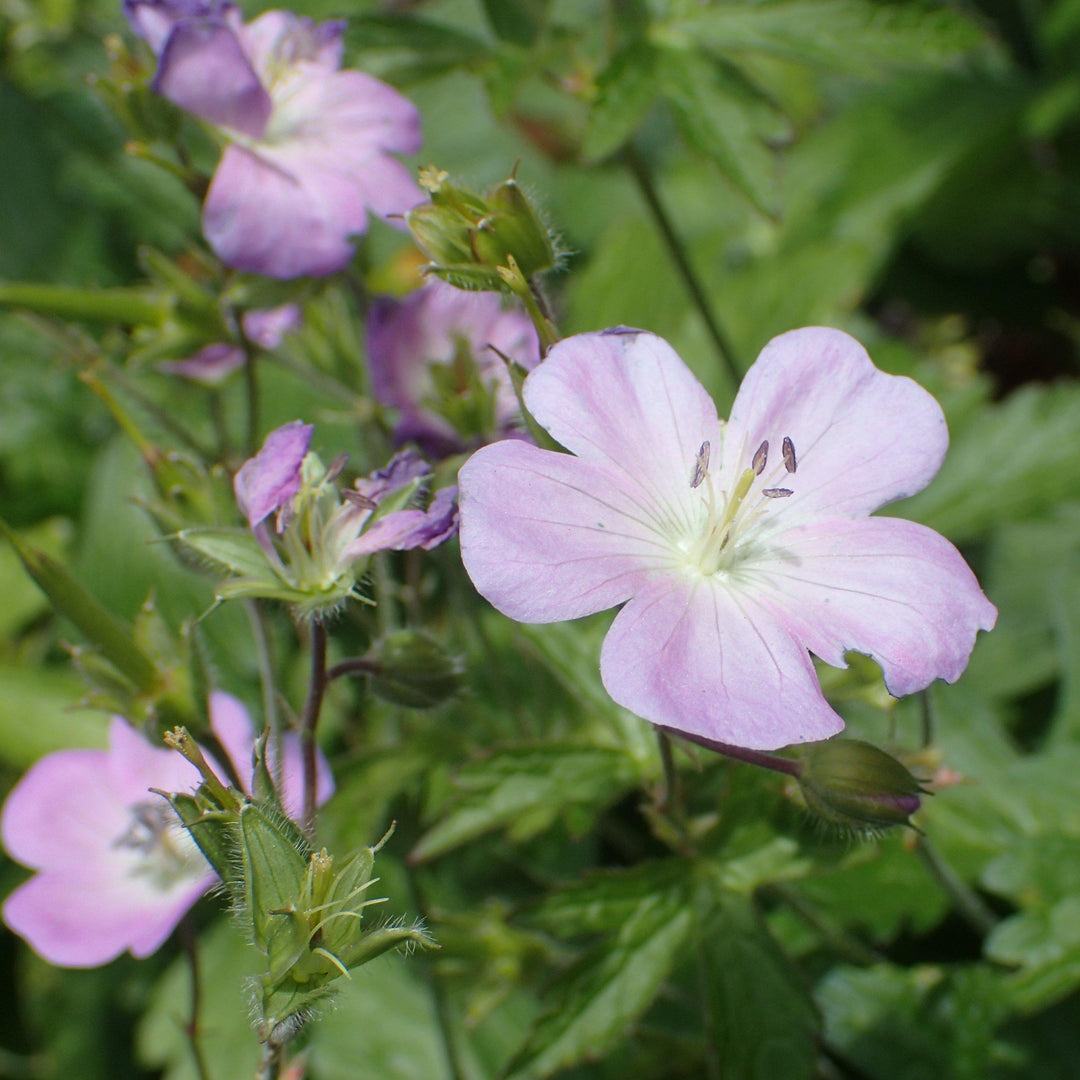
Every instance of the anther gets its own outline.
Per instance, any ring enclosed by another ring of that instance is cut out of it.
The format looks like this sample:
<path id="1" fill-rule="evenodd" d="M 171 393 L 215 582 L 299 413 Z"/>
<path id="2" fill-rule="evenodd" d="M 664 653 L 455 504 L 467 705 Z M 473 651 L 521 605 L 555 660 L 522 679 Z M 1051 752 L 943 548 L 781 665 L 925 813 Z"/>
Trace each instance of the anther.
<path id="1" fill-rule="evenodd" d="M 707 439 L 701 445 L 696 457 L 690 483 L 691 489 L 696 489 L 704 480 L 707 474 L 710 456 L 710 443 Z"/>
<path id="2" fill-rule="evenodd" d="M 793 495 L 793 490 L 786 488 L 769 488 L 767 489 L 762 489 L 761 494 L 766 497 L 771 498 L 786 498 Z"/>
<path id="3" fill-rule="evenodd" d="M 785 468 L 790 475 L 796 473 L 797 463 L 795 450 L 791 437 L 785 436 L 783 440 L 782 451 Z"/>
<path id="4" fill-rule="evenodd" d="M 752 462 L 752 468 L 755 474 L 760 476 L 766 466 L 768 454 L 769 444 L 765 439 L 760 445 L 753 457 Z"/>

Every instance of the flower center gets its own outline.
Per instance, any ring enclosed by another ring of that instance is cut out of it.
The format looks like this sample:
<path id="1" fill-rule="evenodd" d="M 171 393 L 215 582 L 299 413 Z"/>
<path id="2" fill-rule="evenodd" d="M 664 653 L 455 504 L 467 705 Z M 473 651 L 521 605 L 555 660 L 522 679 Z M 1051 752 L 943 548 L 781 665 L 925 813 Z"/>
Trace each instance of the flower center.
<path id="1" fill-rule="evenodd" d="M 778 483 L 795 474 L 797 466 L 796 452 L 791 437 L 785 436 L 782 442 L 781 460 L 767 476 L 770 443 L 763 441 L 754 454 L 749 467 L 743 470 L 730 491 L 717 492 L 709 472 L 710 442 L 703 442 L 694 461 L 690 481 L 691 488 L 700 492 L 704 503 L 704 517 L 696 534 L 685 550 L 686 562 L 706 577 L 732 568 L 738 542 L 754 524 L 767 513 L 773 501 L 790 497 L 794 490 Z"/>
<path id="2" fill-rule="evenodd" d="M 166 892 L 182 881 L 199 879 L 209 871 L 206 860 L 172 809 L 163 798 L 137 802 L 129 808 L 130 818 L 127 830 L 113 841 L 113 847 L 124 850 L 130 854 L 129 875 L 148 878 L 153 888 L 160 892 Z"/>

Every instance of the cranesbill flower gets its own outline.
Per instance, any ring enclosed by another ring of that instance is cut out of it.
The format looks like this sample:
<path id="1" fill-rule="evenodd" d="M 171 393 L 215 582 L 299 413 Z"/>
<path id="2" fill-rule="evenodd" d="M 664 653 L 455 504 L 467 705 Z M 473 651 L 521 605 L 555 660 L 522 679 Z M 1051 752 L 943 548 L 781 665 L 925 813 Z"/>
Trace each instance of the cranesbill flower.
<path id="1" fill-rule="evenodd" d="M 157 366 L 161 372 L 179 375 L 207 386 L 219 386 L 231 373 L 244 365 L 246 357 L 242 347 L 225 342 L 215 342 L 199 350 L 196 354 L 181 360 L 160 362 Z M 256 346 L 267 350 L 276 349 L 287 333 L 299 327 L 302 321 L 301 311 L 298 305 L 291 303 L 268 309 L 254 309 L 243 314 L 241 324 L 245 337 Z"/>
<path id="2" fill-rule="evenodd" d="M 326 468 L 316 454 L 308 452 L 313 428 L 297 420 L 270 433 L 260 451 L 240 469 L 233 480 L 238 503 L 251 527 L 251 535 L 213 528 L 183 530 L 178 536 L 186 545 L 231 571 L 233 575 L 217 586 L 218 598 L 261 597 L 290 602 L 297 616 L 322 618 L 351 598 L 363 596 L 357 587 L 373 553 L 386 550 L 431 549 L 457 534 L 457 486 L 437 490 L 424 510 L 411 505 L 431 469 L 414 450 L 400 452 L 388 465 L 340 491 L 336 482 L 347 459 L 344 455 Z"/>
<path id="3" fill-rule="evenodd" d="M 229 266 L 282 279 L 332 273 L 347 265 L 353 254 L 352 237 L 366 230 L 369 211 L 383 217 L 402 214 L 424 199 L 408 170 L 392 155 L 415 153 L 421 142 L 418 110 L 394 89 L 361 71 L 341 69 L 343 22 L 316 23 L 288 12 L 271 10 L 245 25 L 238 7 L 220 0 L 125 0 L 124 9 L 133 28 L 160 58 L 152 87 L 182 108 L 217 128 L 227 144 L 204 203 L 202 229 L 211 247 Z"/>
<path id="4" fill-rule="evenodd" d="M 38 872 L 9 896 L 3 906 L 3 920 L 45 959 L 63 967 L 90 967 L 108 962 L 127 950 L 137 957 L 148 956 L 162 944 L 190 906 L 214 884 L 217 878 L 164 797 L 150 790 L 191 791 L 201 779 L 193 766 L 175 751 L 153 745 L 119 716 L 111 722 L 108 750 L 77 749 L 54 752 L 36 762 L 11 791 L 0 817 L 0 833 L 9 855 Z M 246 711 L 237 700 L 221 692 L 210 695 L 212 729 L 246 788 L 250 789 L 254 732 Z M 283 806 L 295 817 L 301 812 L 303 773 L 298 739 L 290 735 L 283 737 L 280 766 L 272 741 L 267 755 L 271 774 L 280 773 Z M 320 802 L 334 789 L 326 763 L 320 757 L 318 791 Z"/>
<path id="5" fill-rule="evenodd" d="M 415 442 L 428 455 L 443 457 L 507 436 L 521 434 L 523 427 L 519 406 L 503 356 L 530 371 L 540 360 L 536 330 L 520 305 L 509 305 L 497 293 L 464 291 L 435 280 L 402 299 L 382 298 L 375 301 L 369 314 L 367 350 L 373 393 L 382 404 L 401 410 L 394 434 L 396 444 Z"/>
<path id="6" fill-rule="evenodd" d="M 855 339 L 832 329 L 810 328 L 787 333 L 770 342 L 745 377 L 725 426 L 706 392 L 667 343 L 647 333 L 623 329 L 572 337 L 555 346 L 525 382 L 524 400 L 533 415 L 571 455 L 508 440 L 479 449 L 459 473 L 462 556 L 475 586 L 498 609 L 523 623 L 572 619 L 622 604 L 601 648 L 601 678 L 615 701 L 652 722 L 739 746 L 766 749 L 830 737 L 844 725 L 822 694 L 809 654 L 841 667 L 847 648 L 867 653 L 880 663 L 889 692 L 900 696 L 923 688 L 936 678 L 954 681 L 966 665 L 978 629 L 991 629 L 997 615 L 957 550 L 936 532 L 910 521 L 870 515 L 876 508 L 921 490 L 937 472 L 947 447 L 946 420 L 934 399 L 911 380 L 881 373 Z"/>

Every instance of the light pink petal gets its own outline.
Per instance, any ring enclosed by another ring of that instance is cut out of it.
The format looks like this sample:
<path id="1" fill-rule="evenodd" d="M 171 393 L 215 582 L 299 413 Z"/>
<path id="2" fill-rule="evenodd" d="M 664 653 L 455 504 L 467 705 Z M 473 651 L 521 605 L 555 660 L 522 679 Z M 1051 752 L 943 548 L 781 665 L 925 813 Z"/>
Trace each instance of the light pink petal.
<path id="1" fill-rule="evenodd" d="M 162 361 L 157 366 L 159 370 L 168 374 L 180 375 L 207 386 L 216 386 L 221 384 L 230 374 L 244 365 L 245 357 L 241 348 L 224 343 L 216 343 L 205 347 L 191 357 L 177 361 Z"/>
<path id="2" fill-rule="evenodd" d="M 331 274 L 348 264 L 354 251 L 350 238 L 366 230 L 367 210 L 354 181 L 338 173 L 305 166 L 301 160 L 282 164 L 267 155 L 232 146 L 226 149 L 210 187 L 203 210 L 203 231 L 212 249 L 231 267 L 280 279 Z"/>
<path id="3" fill-rule="evenodd" d="M 849 648 L 872 656 L 882 667 L 888 689 L 898 697 L 924 688 L 939 677 L 953 683 L 966 667 L 978 629 L 992 629 L 997 611 L 984 595 L 971 571 L 955 547 L 934 531 L 913 522 L 890 518 L 819 522 L 789 530 L 780 536 L 780 549 L 755 567 L 755 576 L 783 614 L 784 621 L 806 647 L 830 664 L 845 666 L 843 652 Z"/>
<path id="4" fill-rule="evenodd" d="M 161 798 L 149 791 L 151 787 L 169 791 L 191 791 L 199 784 L 198 770 L 178 752 L 162 744 L 156 745 L 125 721 L 117 716 L 110 727 L 110 746 L 105 770 L 114 802 L 126 809 L 137 803 Z"/>
<path id="5" fill-rule="evenodd" d="M 606 690 L 616 702 L 649 721 L 738 746 L 768 750 L 795 743 L 825 739 L 842 730 L 843 722 L 823 698 L 809 654 L 751 589 L 730 586 L 722 582 L 669 576 L 636 595 L 617 615 L 603 645 L 600 670 Z"/>
<path id="6" fill-rule="evenodd" d="M 275 109 L 267 140 L 277 150 L 285 151 L 289 143 L 295 145 L 322 165 L 346 172 L 376 156 L 389 153 L 412 154 L 421 146 L 420 116 L 416 107 L 396 90 L 370 75 L 352 69 L 329 74 L 310 65 L 298 64 L 292 75 L 275 95 Z M 414 181 L 410 181 L 413 191 L 420 192 Z M 415 202 L 424 201 L 421 193 Z"/>
<path id="7" fill-rule="evenodd" d="M 211 123 L 230 128 L 254 138 L 262 135 L 272 111 L 272 102 L 245 54 L 232 26 L 224 19 L 209 18 L 181 20 L 174 26 L 165 43 L 152 87 L 178 106 Z"/>
<path id="8" fill-rule="evenodd" d="M 253 724 L 245 706 L 236 697 L 221 691 L 214 691 L 209 697 L 209 711 L 212 730 L 233 766 L 245 792 L 250 793 L 253 773 L 253 748 L 256 735 Z"/>
<path id="9" fill-rule="evenodd" d="M 286 334 L 299 328 L 302 323 L 302 313 L 298 304 L 288 303 L 274 308 L 253 310 L 246 313 L 242 320 L 244 333 L 250 340 L 265 349 L 274 349 L 278 347 Z"/>
<path id="10" fill-rule="evenodd" d="M 341 20 L 315 24 L 310 20 L 286 11 L 273 10 L 265 12 L 242 29 L 241 36 L 245 50 L 258 71 L 268 80 L 274 75 L 274 69 L 301 59 L 316 65 L 326 73 L 335 72 L 340 65 L 343 45 L 342 38 L 345 25 Z"/>
<path id="11" fill-rule="evenodd" d="M 301 466 L 310 446 L 313 427 L 300 421 L 293 421 L 270 433 L 258 454 L 243 465 L 234 478 L 234 490 L 241 510 L 253 528 L 281 507 L 299 491 L 301 484 Z"/>
<path id="12" fill-rule="evenodd" d="M 81 863 L 107 848 L 112 838 L 121 835 L 129 825 L 129 809 L 113 794 L 106 750 L 61 750 L 45 756 L 33 765 L 14 787 L 4 805 L 0 825 L 4 846 L 12 857 L 30 867 L 61 866 Z"/>
<path id="13" fill-rule="evenodd" d="M 867 513 L 922 489 L 938 471 L 949 441 L 943 412 L 932 396 L 912 380 L 879 372 L 859 342 L 837 330 L 805 327 L 772 339 L 747 374 L 736 397 L 727 429 L 723 461 L 723 474 L 732 484 L 765 439 L 770 443 L 769 460 L 762 484 L 792 489 L 794 496 L 785 500 L 782 511 L 786 518 Z M 795 475 L 783 467 L 782 439 L 791 438 L 798 463 Z"/>
<path id="14" fill-rule="evenodd" d="M 506 440 L 481 448 L 459 471 L 461 549 L 465 567 L 478 591 L 503 613 L 522 622 L 548 622 L 581 617 L 623 602 L 644 586 L 650 573 L 670 560 L 670 547 L 656 531 L 664 526 L 658 511 L 613 467 L 543 450 L 522 442 Z"/>
<path id="15" fill-rule="evenodd" d="M 287 732 L 281 738 L 283 764 L 280 771 L 280 799 L 287 816 L 298 821 L 303 813 L 303 760 L 300 739 L 295 733 Z M 316 752 L 316 799 L 319 806 L 332 795 L 335 787 L 329 764 L 320 750 Z M 272 776 L 278 777 L 277 750 L 271 742 L 268 758 L 268 766 Z"/>
<path id="16" fill-rule="evenodd" d="M 3 904 L 3 921 L 49 962 L 66 967 L 92 967 L 108 962 L 129 949 L 135 956 L 147 956 L 162 944 L 191 905 L 212 886 L 216 878 L 212 873 L 196 881 L 186 880 L 169 893 L 147 893 L 139 888 L 136 879 L 105 875 L 101 867 L 87 866 L 41 872 L 14 891 Z"/>
<path id="17" fill-rule="evenodd" d="M 638 491 L 666 516 L 682 520 L 697 514 L 699 495 L 689 487 L 700 446 L 708 440 L 713 455 L 719 452 L 721 429 L 714 404 L 693 374 L 665 341 L 642 331 L 612 330 L 569 337 L 553 347 L 544 361 L 528 376 L 523 390 L 526 407 L 557 441 L 585 461 L 603 465 L 616 485 Z"/>

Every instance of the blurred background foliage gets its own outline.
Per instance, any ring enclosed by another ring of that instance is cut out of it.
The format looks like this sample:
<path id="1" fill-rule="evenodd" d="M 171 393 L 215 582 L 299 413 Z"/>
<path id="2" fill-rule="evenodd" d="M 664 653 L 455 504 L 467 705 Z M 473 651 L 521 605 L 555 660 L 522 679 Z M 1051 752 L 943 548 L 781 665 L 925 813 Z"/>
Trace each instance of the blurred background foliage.
<path id="1" fill-rule="evenodd" d="M 387 5 L 295 0 L 294 11 L 349 20 L 348 59 L 402 88 L 422 109 L 426 142 L 421 158 L 480 188 L 516 171 L 565 240 L 567 267 L 548 284 L 563 334 L 627 323 L 667 336 L 726 409 L 736 388 L 720 353 L 742 371 L 773 334 L 823 322 L 857 334 L 882 368 L 918 378 L 946 407 L 953 446 L 932 487 L 896 508 L 959 543 L 1001 613 L 959 684 L 893 704 L 867 665 L 822 674 L 852 733 L 891 748 L 938 785 L 911 830 L 858 840 L 816 828 L 777 776 L 679 749 L 684 806 L 675 818 L 657 807 L 662 768 L 651 731 L 606 699 L 596 666 L 607 617 L 540 629 L 509 624 L 475 597 L 451 546 L 423 559 L 391 557 L 378 564 L 376 625 L 352 613 L 333 626 L 336 655 L 352 655 L 398 624 L 423 625 L 464 664 L 466 688 L 452 701 L 423 712 L 378 699 L 363 682 L 333 684 L 323 730 L 339 783 L 321 826 L 335 845 L 367 844 L 400 822 L 379 863 L 393 910 L 425 914 L 443 950 L 426 958 L 385 958 L 359 972 L 307 1048 L 308 1074 L 321 1080 L 608 1078 L 1070 1080 L 1080 1074 L 1080 321 L 1080 0 L 976 0 L 948 5 L 901 0 L 440 0 Z M 160 406 L 202 438 L 212 428 L 206 397 L 128 359 L 146 344 L 120 327 L 0 313 L 0 501 L 3 517 L 35 545 L 62 560 L 109 610 L 130 621 L 150 598 L 171 633 L 210 605 L 212 579 L 177 561 L 133 496 L 154 497 L 141 456 L 79 374 L 104 364 L 134 424 L 157 446 L 177 448 Z M 207 285 L 196 201 L 166 169 L 125 149 L 125 131 L 96 92 L 125 31 L 114 0 L 0 0 L 0 280 L 142 287 L 163 254 Z M 182 1026 L 189 979 L 179 949 L 85 973 L 53 970 L 6 933 L 0 942 L 0 1074 L 16 1078 L 194 1076 Z M 401 235 L 374 228 L 350 278 L 309 287 L 303 329 L 265 370 L 261 429 L 304 416 L 327 460 L 347 449 L 359 471 L 384 461 L 386 439 L 370 424 L 356 283 L 394 288 L 414 261 Z M 0 547 L 0 759 L 8 787 L 39 755 L 64 746 L 104 744 L 105 714 L 77 706 L 86 690 L 66 651 L 79 638 Z M 215 1078 L 252 1076 L 257 1055 L 241 991 L 247 949 L 212 900 L 201 905 L 206 1052 Z M 223 606 L 199 624 L 215 681 L 260 709 L 251 631 L 241 607 Z M 295 710 L 303 696 L 304 655 L 283 616 L 272 641 L 284 697 Z M 226 386 L 216 404 L 236 447 L 243 443 L 243 392 Z M 25 875 L 6 862 L 4 893 Z"/>

